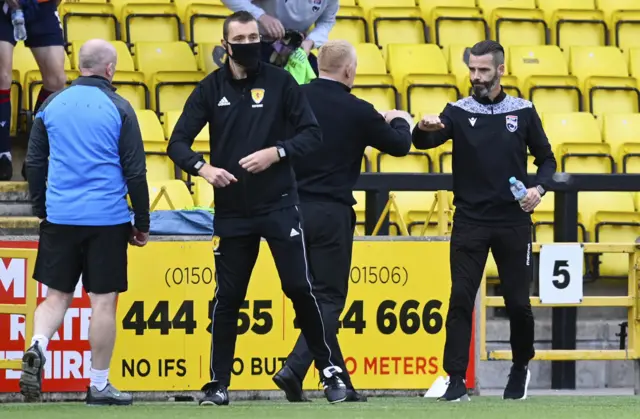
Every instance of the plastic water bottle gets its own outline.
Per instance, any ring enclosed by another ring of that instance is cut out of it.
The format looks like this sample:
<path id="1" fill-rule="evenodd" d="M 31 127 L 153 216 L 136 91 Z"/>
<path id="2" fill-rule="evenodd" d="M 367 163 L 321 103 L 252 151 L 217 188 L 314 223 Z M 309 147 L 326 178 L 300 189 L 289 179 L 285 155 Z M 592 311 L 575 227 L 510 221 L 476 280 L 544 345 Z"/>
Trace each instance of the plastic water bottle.
<path id="1" fill-rule="evenodd" d="M 527 196 L 527 190 L 525 186 L 522 182 L 518 180 L 514 177 L 509 178 L 510 189 L 515 199 L 520 202 Z"/>
<path id="2" fill-rule="evenodd" d="M 14 31 L 14 37 L 16 41 L 25 41 L 27 38 L 27 34 L 24 15 L 22 10 L 19 9 L 12 12 L 12 23 Z"/>

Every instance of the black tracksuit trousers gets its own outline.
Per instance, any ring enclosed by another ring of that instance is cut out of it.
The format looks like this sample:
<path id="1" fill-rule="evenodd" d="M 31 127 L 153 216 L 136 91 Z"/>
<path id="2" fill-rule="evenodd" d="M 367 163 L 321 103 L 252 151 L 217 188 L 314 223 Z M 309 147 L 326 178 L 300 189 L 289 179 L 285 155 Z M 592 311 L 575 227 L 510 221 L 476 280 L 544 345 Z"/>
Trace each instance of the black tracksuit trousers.
<path id="1" fill-rule="evenodd" d="M 322 318 L 319 299 L 314 295 L 304 239 L 306 234 L 302 226 L 302 217 L 297 207 L 289 207 L 259 216 L 243 219 L 220 219 L 216 221 L 216 233 L 220 238 L 219 245 L 215 251 L 216 285 L 214 303 L 212 307 L 212 338 L 210 372 L 211 380 L 229 387 L 236 342 L 239 312 L 245 298 L 251 275 L 258 256 L 261 237 L 265 238 L 270 248 L 285 294 L 292 302 L 299 323 L 319 371 L 329 367 L 343 364 L 331 350 L 337 339 L 334 329 L 326 326 Z"/>
<path id="2" fill-rule="evenodd" d="M 314 281 L 313 290 L 321 305 L 325 325 L 333 336 L 338 332 L 340 317 L 345 305 L 349 282 L 351 263 L 353 239 L 356 217 L 352 207 L 339 203 L 314 202 L 301 204 L 304 221 L 306 246 Z M 301 334 L 287 359 L 286 363 L 302 382 L 312 362 L 313 358 L 305 335 Z M 344 363 L 344 359 L 337 339 L 331 341 L 331 350 L 343 371 L 340 375 L 348 389 L 354 389 Z"/>
<path id="3" fill-rule="evenodd" d="M 496 263 L 504 295 L 506 309 L 510 322 L 510 338 L 513 362 L 525 366 L 534 355 L 534 321 L 529 298 L 529 289 L 533 274 L 531 255 L 531 224 L 512 227 L 482 226 L 460 221 L 454 221 L 450 245 L 450 264 L 452 284 L 448 315 L 446 322 L 446 340 L 444 352 L 444 369 L 451 376 L 456 375 L 465 377 L 468 365 L 472 323 L 472 316 L 475 300 L 482 278 L 489 250 L 491 250 Z"/>

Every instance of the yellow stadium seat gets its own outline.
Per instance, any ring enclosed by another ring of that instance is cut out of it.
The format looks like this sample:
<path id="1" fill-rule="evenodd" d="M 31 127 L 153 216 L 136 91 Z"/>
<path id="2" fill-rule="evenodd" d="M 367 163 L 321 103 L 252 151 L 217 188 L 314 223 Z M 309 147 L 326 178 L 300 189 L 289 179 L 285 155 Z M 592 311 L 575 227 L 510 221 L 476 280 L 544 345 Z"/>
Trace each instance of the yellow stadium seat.
<path id="1" fill-rule="evenodd" d="M 223 50 L 219 43 L 199 43 L 196 48 L 196 57 L 199 71 L 209 74 L 217 69 L 218 69 L 218 65 L 214 62 L 213 57 L 213 52 L 216 47 L 220 47 L 221 50 Z M 226 51 L 224 56 L 226 57 Z"/>
<path id="2" fill-rule="evenodd" d="M 336 22 L 329 34 L 329 39 L 341 39 L 346 40 L 353 44 L 366 43 L 370 42 L 368 27 L 364 12 L 361 7 L 355 6 L 345 6 L 341 5 L 336 16 Z"/>
<path id="3" fill-rule="evenodd" d="M 151 97 L 152 109 L 161 114 L 171 110 L 182 110 L 186 100 L 197 83 L 205 77 L 204 73 L 199 71 L 196 60 L 187 42 L 142 42 L 135 45 L 134 61 L 138 70 L 144 74 L 151 91 Z"/>
<path id="4" fill-rule="evenodd" d="M 466 91 L 468 86 L 462 88 L 462 83 L 467 81 L 469 76 L 469 70 L 465 55 L 468 55 L 472 46 L 467 44 L 453 44 L 445 48 L 448 67 L 450 73 L 456 76 L 461 91 Z"/>
<path id="5" fill-rule="evenodd" d="M 13 136 L 17 135 L 18 130 L 19 120 L 18 116 L 21 109 L 22 103 L 22 94 L 23 94 L 19 71 L 12 69 L 12 78 L 10 91 L 11 111 L 10 131 L 10 135 Z"/>
<path id="6" fill-rule="evenodd" d="M 397 206 L 400 213 L 398 214 L 392 205 L 389 212 L 390 234 L 395 231 L 399 236 L 403 233 L 400 230 L 400 218 L 402 218 L 411 236 L 419 236 L 436 198 L 436 193 L 432 191 L 399 191 L 394 193 Z M 437 212 L 434 211 L 428 224 L 426 235 L 430 236 L 437 235 Z"/>
<path id="7" fill-rule="evenodd" d="M 490 39 L 490 28 L 481 11 L 474 7 L 434 7 L 428 17 L 427 23 L 430 30 L 430 38 L 436 44 L 442 47 L 446 47 L 453 44 L 459 44 L 462 39 L 470 45 L 486 39 Z"/>
<path id="8" fill-rule="evenodd" d="M 365 199 L 366 193 L 363 191 L 355 190 L 353 192 L 353 196 L 357 203 L 353 207 L 356 214 L 356 223 L 364 225 L 365 219 Z"/>
<path id="9" fill-rule="evenodd" d="M 70 43 L 76 41 L 84 41 L 95 38 L 109 40 L 114 40 L 118 39 L 118 21 L 113 4 L 104 1 L 100 2 L 86 2 L 64 2 L 59 5 L 58 11 L 62 24 L 65 43 Z"/>
<path id="10" fill-rule="evenodd" d="M 223 24 L 226 17 L 233 12 L 221 3 L 213 4 L 210 2 L 202 0 L 174 0 L 176 6 L 177 12 L 183 23 L 185 35 L 185 39 L 194 45 L 202 43 L 219 43 L 223 36 Z"/>
<path id="11" fill-rule="evenodd" d="M 640 3 L 636 0 L 596 0 L 597 8 L 603 11 L 605 20 L 610 30 L 610 45 L 614 45 L 620 48 L 624 51 L 634 47 L 640 47 Z"/>
<path id="12" fill-rule="evenodd" d="M 439 173 L 452 173 L 452 141 L 448 141 L 434 149 L 429 150 L 432 154 L 432 158 L 434 163 L 435 171 Z"/>
<path id="13" fill-rule="evenodd" d="M 593 242 L 620 242 L 633 243 L 640 235 L 640 215 L 636 210 L 633 193 L 629 192 L 578 192 L 578 210 L 586 222 Z M 599 257 L 600 263 L 599 269 L 600 276 L 625 276 L 628 269 L 628 255 L 620 254 L 604 254 Z"/>
<path id="14" fill-rule="evenodd" d="M 567 55 L 571 46 L 601 46 L 606 45 L 607 35 L 607 27 L 604 18 L 604 13 L 600 10 L 595 9 L 594 0 L 537 0 L 538 8 L 545 11 L 547 20 L 550 24 L 551 34 L 551 43 L 560 46 Z"/>
<path id="15" fill-rule="evenodd" d="M 569 66 L 572 73 L 578 78 L 581 85 L 585 104 L 584 109 L 597 115 L 613 110 L 620 113 L 634 113 L 639 111 L 640 93 L 636 85 L 636 80 L 629 77 L 627 64 L 620 50 L 613 46 L 595 47 L 576 46 L 571 48 Z"/>
<path id="16" fill-rule="evenodd" d="M 442 75 L 407 75 L 404 80 L 402 91 L 405 99 L 405 108 L 411 115 L 426 114 L 438 114 L 444 107 L 447 103 L 457 101 L 461 94 L 457 86 L 457 81 L 455 76 L 451 74 L 444 74 Z"/>
<path id="17" fill-rule="evenodd" d="M 577 173 L 613 173 L 615 168 L 610 145 L 603 142 L 598 124 L 591 113 L 578 113 L 558 114 L 544 113 L 542 117 L 543 126 L 558 160 L 558 171 Z"/>
<path id="18" fill-rule="evenodd" d="M 175 179 L 175 166 L 166 153 L 167 143 L 164 134 L 162 126 L 156 114 L 150 110 L 136 110 L 136 114 L 141 132 L 146 156 L 147 172 L 147 179 L 150 181 L 162 181 Z"/>
<path id="19" fill-rule="evenodd" d="M 532 221 L 533 225 L 532 232 L 533 241 L 540 243 L 554 243 L 554 192 L 547 192 L 536 209 L 532 214 Z M 578 242 L 585 242 L 587 239 L 587 232 L 581 214 L 578 214 L 578 230 L 577 232 Z"/>
<path id="20" fill-rule="evenodd" d="M 362 7 L 366 15 L 374 8 L 408 7 L 412 7 L 416 5 L 415 0 L 357 0 L 358 6 Z"/>
<path id="21" fill-rule="evenodd" d="M 484 17 L 489 19 L 491 30 L 491 38 L 499 42 L 506 48 L 512 45 L 543 45 L 547 43 L 547 33 L 548 29 L 543 11 L 536 8 L 535 0 L 478 0 L 478 6 L 483 12 Z"/>
<path id="22" fill-rule="evenodd" d="M 432 107 L 439 111 L 446 102 L 457 99 L 460 95 L 455 76 L 449 74 L 446 61 L 439 47 L 434 44 L 391 44 L 387 56 L 387 68 L 393 77 L 395 85 L 402 91 L 405 107 L 410 113 L 427 112 L 427 107 Z M 422 100 L 416 98 L 421 92 L 425 94 Z M 412 103 L 416 103 L 417 109 L 411 108 Z M 427 99 L 427 105 L 423 99 Z"/>
<path id="23" fill-rule="evenodd" d="M 181 22 L 175 4 L 168 0 L 110 0 L 114 6 L 120 21 L 122 37 L 130 47 L 136 43 L 141 42 L 173 42 L 181 40 L 180 32 L 181 30 Z"/>
<path id="24" fill-rule="evenodd" d="M 581 110 L 582 102 L 582 96 L 577 77 L 569 75 L 568 66 L 559 47 L 552 45 L 542 46 L 510 46 L 507 56 L 510 73 L 518 77 L 520 89 L 524 97 L 533 102 L 539 112 L 554 112 L 558 113 L 577 112 Z"/>
<path id="25" fill-rule="evenodd" d="M 194 185 L 194 192 L 193 199 L 195 206 L 202 207 L 209 207 L 214 208 L 214 189 L 212 185 L 207 182 L 204 178 L 199 176 L 191 178 Z"/>
<path id="26" fill-rule="evenodd" d="M 376 44 L 382 47 L 383 54 L 386 54 L 388 44 L 422 44 L 429 41 L 426 23 L 422 16 L 421 10 L 417 7 L 375 7 L 369 12 L 370 32 L 370 38 Z"/>
<path id="27" fill-rule="evenodd" d="M 341 8 L 345 6 L 356 6 L 357 4 L 357 0 L 339 0 L 339 4 Z"/>
<path id="28" fill-rule="evenodd" d="M 401 157 L 395 157 L 385 153 L 377 153 L 377 171 L 387 173 L 428 173 L 432 171 L 432 162 L 430 157 L 425 151 L 416 151 L 414 152 L 410 152 L 407 156 Z"/>
<path id="29" fill-rule="evenodd" d="M 371 103 L 378 111 L 386 111 L 399 108 L 398 101 L 398 91 L 394 85 L 393 78 L 389 75 L 380 76 L 374 75 L 361 75 L 356 77 L 351 93 L 356 96 Z"/>
<path id="30" fill-rule="evenodd" d="M 632 114 L 608 113 L 603 115 L 603 140 L 611 146 L 613 153 L 616 157 L 618 172 L 625 173 L 640 173 L 640 114 L 636 113 Z"/>
<path id="31" fill-rule="evenodd" d="M 209 131 L 209 126 L 207 123 L 196 137 L 192 146 L 192 149 L 197 152 L 204 154 L 208 156 L 210 154 Z M 169 140 L 174 129 L 183 111 L 170 111 L 166 113 L 164 127 L 164 134 L 167 140 Z"/>
<path id="32" fill-rule="evenodd" d="M 368 43 L 355 44 L 358 67 L 357 65 L 356 75 L 386 75 L 387 73 L 385 62 L 380 50 L 375 44 Z"/>
<path id="33" fill-rule="evenodd" d="M 193 208 L 194 204 L 193 198 L 186 185 L 182 180 L 173 179 L 175 180 L 157 181 L 149 181 L 149 185 L 150 207 L 151 211 L 168 210 L 180 210 Z"/>
<path id="34" fill-rule="evenodd" d="M 111 41 L 110 43 L 115 47 L 117 54 L 117 60 L 116 71 L 135 71 L 135 68 L 132 56 L 126 44 L 122 41 Z M 84 41 L 73 41 L 71 44 L 70 60 L 73 69 L 78 69 L 79 61 L 79 51 Z"/>
<path id="35" fill-rule="evenodd" d="M 476 4 L 475 0 L 417 0 L 418 5 L 425 14 L 428 15 L 437 7 L 464 8 L 475 8 Z"/>

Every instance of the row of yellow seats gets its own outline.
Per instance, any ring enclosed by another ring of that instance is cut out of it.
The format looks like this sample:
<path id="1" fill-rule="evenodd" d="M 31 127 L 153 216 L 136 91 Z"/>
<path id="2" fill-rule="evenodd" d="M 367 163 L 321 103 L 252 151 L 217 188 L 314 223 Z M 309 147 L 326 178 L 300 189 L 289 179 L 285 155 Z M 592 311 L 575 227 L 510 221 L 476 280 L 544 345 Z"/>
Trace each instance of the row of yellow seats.
<path id="1" fill-rule="evenodd" d="M 638 103 L 640 96 L 636 77 L 640 74 L 640 49 L 631 50 L 629 65 L 620 50 L 614 47 L 571 47 L 568 62 L 557 46 L 521 46 L 508 48 L 506 60 L 506 74 L 502 84 L 513 88 L 511 93 L 532 100 L 542 112 L 573 112 L 585 109 L 598 115 L 615 109 L 619 112 L 632 113 L 640 111 Z M 438 112 L 448 102 L 469 94 L 468 68 L 462 58 L 466 47 L 462 45 L 453 46 L 443 53 L 438 46 L 430 44 L 391 44 L 385 59 L 373 44 L 357 44 L 359 63 L 355 94 L 361 93 L 378 104 L 386 101 L 388 105 L 395 101 L 398 94 L 402 97 L 401 107 L 416 115 Z M 373 86 L 365 88 L 357 86 Z"/>
<path id="2" fill-rule="evenodd" d="M 578 242 L 635 242 L 640 235 L 640 193 L 622 192 L 579 192 L 578 197 Z M 412 237 L 421 235 L 426 220 L 434 206 L 435 192 L 402 191 L 394 193 L 398 211 L 392 205 L 389 216 L 391 235 L 401 235 L 400 226 L 400 217 L 407 226 Z M 533 240 L 540 243 L 553 243 L 554 203 L 554 193 L 549 191 L 531 217 L 534 223 Z M 625 276 L 628 268 L 628 256 L 611 254 L 600 256 L 600 276 Z M 355 207 L 357 222 L 361 227 L 365 220 L 365 192 L 356 190 L 354 196 L 358 202 Z M 430 219 L 425 234 L 429 236 L 437 235 L 437 214 L 435 210 Z M 491 254 L 487 266 L 487 276 L 497 277 L 497 268 Z M 447 203 L 450 209 L 448 213 L 449 229 L 453 222 L 453 193 L 449 191 Z"/>
<path id="3" fill-rule="evenodd" d="M 118 53 L 118 62 L 113 84 L 118 88 L 118 93 L 125 97 L 137 109 L 152 109 L 162 114 L 171 110 L 181 110 L 188 96 L 198 82 L 217 67 L 213 61 L 212 54 L 215 44 L 202 44 L 197 47 L 196 56 L 186 42 L 163 43 L 147 42 L 135 44 L 133 56 L 123 41 L 112 41 Z M 12 99 L 14 110 L 33 110 L 37 96 L 42 84 L 42 77 L 32 53 L 20 42 L 14 50 L 13 82 L 14 92 Z M 71 53 L 65 57 L 65 69 L 69 83 L 78 77 L 78 54 L 81 43 L 72 43 Z M 19 91 L 22 91 L 22 103 L 17 100 Z"/>
<path id="4" fill-rule="evenodd" d="M 123 40 L 130 44 L 138 42 L 170 42 L 184 40 L 196 43 L 219 42 L 222 36 L 222 28 L 225 17 L 232 13 L 218 0 L 197 1 L 189 0 L 80 0 L 80 1 L 63 1 L 58 8 L 67 42 L 82 41 L 95 37 L 110 40 Z"/>
<path id="5" fill-rule="evenodd" d="M 192 188 L 193 194 L 183 180 L 167 180 L 161 181 L 155 180 L 148 180 L 149 186 L 150 207 L 151 211 L 170 210 L 181 210 L 190 209 L 194 207 L 214 207 L 214 194 L 213 187 L 202 178 L 198 177 L 192 180 L 194 184 Z"/>
<path id="6" fill-rule="evenodd" d="M 619 173 L 640 173 L 640 113 L 631 114 L 609 113 L 603 115 L 601 126 L 592 114 L 584 112 L 575 113 L 540 113 L 543 126 L 558 161 L 558 170 L 570 173 L 598 173 L 602 174 Z M 424 151 L 413 149 L 408 156 L 398 158 L 379 152 L 374 149 L 368 150 L 364 160 L 368 171 L 388 173 L 451 173 L 451 159 L 452 143 L 448 142 L 439 147 Z M 536 173 L 537 167 L 533 164 L 534 158 L 529 155 L 528 168 L 529 173 Z"/>
<path id="7" fill-rule="evenodd" d="M 597 9 L 593 0 L 582 1 L 578 4 L 563 6 L 563 2 L 554 0 L 513 0 L 477 0 L 425 1 L 417 2 L 413 0 L 373 0 L 371 1 L 342 3 L 334 29 L 329 37 L 349 39 L 353 42 L 373 42 L 381 46 L 386 51 L 387 44 L 404 42 L 417 43 L 431 42 L 444 46 L 458 43 L 461 38 L 472 44 L 485 39 L 495 39 L 506 45 L 535 45 L 554 44 L 565 48 L 578 45 L 615 45 L 625 49 L 640 45 L 638 38 L 640 27 L 637 23 L 640 10 L 619 11 L 621 6 L 627 9 L 640 9 L 638 5 L 630 5 L 628 0 L 601 1 L 600 7 L 605 10 Z M 623 19 L 625 24 L 616 24 Z"/>

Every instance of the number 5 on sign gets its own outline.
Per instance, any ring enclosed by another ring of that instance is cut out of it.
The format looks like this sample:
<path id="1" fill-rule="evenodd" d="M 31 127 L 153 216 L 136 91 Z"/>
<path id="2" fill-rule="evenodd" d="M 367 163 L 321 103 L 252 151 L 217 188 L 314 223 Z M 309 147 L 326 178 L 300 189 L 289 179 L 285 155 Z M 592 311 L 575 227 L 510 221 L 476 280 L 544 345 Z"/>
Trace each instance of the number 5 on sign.
<path id="1" fill-rule="evenodd" d="M 540 251 L 539 282 L 540 296 L 541 304 L 572 304 L 581 303 L 583 298 L 583 278 L 584 252 L 582 244 L 576 243 L 541 244 Z"/>

